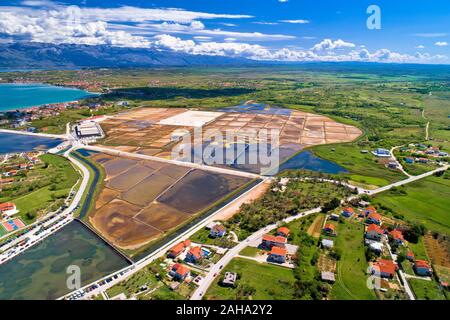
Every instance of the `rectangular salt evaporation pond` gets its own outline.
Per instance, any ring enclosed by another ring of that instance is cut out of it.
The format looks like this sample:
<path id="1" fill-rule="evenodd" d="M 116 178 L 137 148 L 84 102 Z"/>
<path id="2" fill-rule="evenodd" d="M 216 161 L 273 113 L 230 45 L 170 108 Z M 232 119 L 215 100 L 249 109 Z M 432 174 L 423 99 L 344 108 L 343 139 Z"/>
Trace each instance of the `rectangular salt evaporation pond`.
<path id="1" fill-rule="evenodd" d="M 46 299 L 55 299 L 71 291 L 67 288 L 66 281 L 68 276 L 66 272 L 68 265 L 76 265 L 80 267 L 82 286 L 127 266 L 128 262 L 78 221 L 74 221 L 53 235 L 6 263 L 0 266 L 0 300 L 25 299 L 41 300 Z"/>

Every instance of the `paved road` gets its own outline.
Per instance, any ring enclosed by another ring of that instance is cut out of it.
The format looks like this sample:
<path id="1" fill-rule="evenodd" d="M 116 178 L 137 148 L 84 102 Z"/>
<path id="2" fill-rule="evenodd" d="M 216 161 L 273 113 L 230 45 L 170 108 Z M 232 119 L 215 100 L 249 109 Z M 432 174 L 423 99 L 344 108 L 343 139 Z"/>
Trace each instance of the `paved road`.
<path id="1" fill-rule="evenodd" d="M 228 251 L 211 269 L 207 275 L 202 281 L 191 297 L 191 300 L 201 300 L 204 294 L 224 266 L 225 266 L 243 250 L 250 243 L 260 238 L 265 234 L 277 228 L 279 224 L 275 223 L 267 226 L 257 231 Z M 284 223 L 288 223 L 298 219 L 321 211 L 321 208 L 315 208 L 287 218 L 281 221 Z"/>
<path id="2" fill-rule="evenodd" d="M 216 215 L 218 215 L 229 206 L 242 199 L 255 188 L 265 181 L 263 180 L 252 188 L 248 190 L 238 197 L 203 220 L 193 227 L 158 249 L 149 255 L 140 260 L 134 264 L 126 267 L 87 285 L 81 288 L 84 293 L 87 288 L 91 287 L 95 284 L 97 288 L 84 294 L 82 298 L 85 299 L 95 296 L 108 289 L 127 278 L 133 274 L 144 268 L 157 259 L 165 255 L 167 250 L 176 243 L 186 240 L 213 220 Z M 68 298 L 72 294 L 70 293 L 58 299 Z M 103 282 L 108 279 L 112 279 L 109 283 L 99 284 Z"/>
<path id="3" fill-rule="evenodd" d="M 61 135 L 54 134 L 36 133 L 28 132 L 24 131 L 20 131 L 4 129 L 0 129 L 0 133 L 6 133 L 17 134 L 33 136 L 39 137 L 52 138 L 62 139 L 66 140 L 67 138 L 67 136 L 65 134 Z"/>
<path id="4" fill-rule="evenodd" d="M 364 192 L 370 195 L 371 195 L 386 191 L 394 187 L 400 186 L 403 185 L 419 180 L 432 175 L 437 172 L 444 171 L 448 169 L 450 165 L 445 165 L 434 170 L 415 176 L 411 176 L 408 178 L 404 180 L 399 181 L 377 189 L 371 190 L 367 190 Z"/>
<path id="5" fill-rule="evenodd" d="M 60 213 L 49 219 L 39 226 L 36 226 L 20 237 L 20 241 L 14 241 L 9 249 L 0 254 L 0 264 L 4 263 L 33 246 L 74 220 L 73 213 L 78 205 L 80 204 L 82 197 L 89 183 L 90 173 L 78 160 L 70 156 L 70 149 L 64 154 L 75 166 L 79 171 L 82 176 L 82 180 L 79 188 L 72 201 L 67 208 Z M 21 245 L 19 243 L 27 238 L 27 242 Z M 40 230 L 42 227 L 47 228 L 45 231 Z"/>
<path id="6" fill-rule="evenodd" d="M 397 162 L 399 167 L 398 168 L 403 174 L 409 177 L 411 177 L 411 175 L 405 171 L 402 165 L 395 156 L 394 153 L 394 151 L 403 146 L 394 146 L 396 147 L 392 147 L 390 151 L 391 154 L 393 159 Z"/>
<path id="7" fill-rule="evenodd" d="M 232 175 L 244 177 L 253 179 L 258 178 L 264 178 L 260 175 L 231 169 L 215 167 L 202 164 L 167 159 L 159 157 L 140 154 L 121 151 L 104 147 L 94 146 L 82 146 L 84 149 L 96 151 L 118 156 L 124 156 L 130 158 L 155 161 L 160 162 L 198 169 L 219 173 Z"/>
<path id="8" fill-rule="evenodd" d="M 191 297 L 191 300 L 200 300 L 215 278 L 220 272 L 221 269 L 225 266 L 243 249 L 251 242 L 262 236 L 264 234 L 276 228 L 279 224 L 273 224 L 259 230 L 251 235 L 245 240 L 240 243 L 229 251 L 218 261 L 207 275 Z M 373 195 L 390 189 L 395 186 L 399 186 L 419 180 L 440 171 L 447 170 L 448 165 L 442 167 L 418 176 L 413 176 L 401 181 L 373 190 L 366 190 L 358 187 L 358 191 L 360 194 L 364 193 Z M 282 221 L 284 223 L 288 223 L 308 215 L 315 213 L 320 212 L 322 208 L 316 208 L 287 218 Z M 405 287 L 409 296 L 410 296 L 411 290 L 407 284 Z M 349 200 L 356 197 L 356 195 L 354 195 L 345 200 Z M 337 182 L 332 180 L 322 179 L 324 181 Z"/>

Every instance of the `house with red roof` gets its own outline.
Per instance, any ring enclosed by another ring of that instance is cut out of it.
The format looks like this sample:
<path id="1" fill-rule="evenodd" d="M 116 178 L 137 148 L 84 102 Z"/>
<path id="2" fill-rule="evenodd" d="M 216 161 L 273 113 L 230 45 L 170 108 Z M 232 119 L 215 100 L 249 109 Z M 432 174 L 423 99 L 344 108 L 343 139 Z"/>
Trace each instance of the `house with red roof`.
<path id="1" fill-rule="evenodd" d="M 190 240 L 186 240 L 184 241 L 179 243 L 171 247 L 168 251 L 168 257 L 171 258 L 175 258 L 181 254 L 186 248 L 190 246 L 191 243 Z"/>
<path id="2" fill-rule="evenodd" d="M 289 228 L 285 227 L 282 227 L 278 228 L 277 232 L 277 236 L 281 236 L 287 238 L 289 236 L 290 232 Z"/>
<path id="3" fill-rule="evenodd" d="M 195 263 L 193 264 L 201 262 L 204 256 L 204 254 L 200 246 L 195 246 L 197 247 L 192 247 L 188 252 L 185 259 L 188 262 Z"/>
<path id="4" fill-rule="evenodd" d="M 390 279 L 394 277 L 395 273 L 398 269 L 398 267 L 396 263 L 395 263 L 391 260 L 383 259 L 379 259 L 378 261 L 373 263 L 371 267 L 371 274 L 384 278 L 386 278 Z"/>
<path id="5" fill-rule="evenodd" d="M 416 260 L 414 264 L 413 268 L 416 274 L 422 276 L 431 276 L 433 272 L 432 269 L 430 265 L 427 261 L 423 260 Z"/>
<path id="6" fill-rule="evenodd" d="M 273 246 L 269 254 L 268 259 L 268 260 L 273 262 L 282 263 L 286 262 L 286 258 L 287 250 L 284 248 Z"/>
<path id="7" fill-rule="evenodd" d="M 347 218 L 351 217 L 355 212 L 353 208 L 351 207 L 347 207 L 345 208 L 344 208 L 341 214 L 343 214 L 341 215 Z"/>
<path id="8" fill-rule="evenodd" d="M 379 225 L 375 224 L 371 224 L 367 227 L 365 235 L 366 240 L 367 239 L 377 241 L 381 241 L 381 240 L 384 235 L 384 231 Z"/>
<path id="9" fill-rule="evenodd" d="M 403 245 L 404 241 L 404 238 L 401 231 L 397 229 L 395 229 L 390 232 L 389 233 L 389 238 L 395 243 L 399 245 Z"/>
<path id="10" fill-rule="evenodd" d="M 406 259 L 412 262 L 414 262 L 415 258 L 415 256 L 413 252 L 412 251 L 408 251 L 406 254 Z"/>
<path id="11" fill-rule="evenodd" d="M 1 214 L 3 218 L 8 218 L 15 214 L 19 212 L 16 207 L 14 203 L 8 202 L 4 203 L 0 203 L 0 214 Z"/>
<path id="12" fill-rule="evenodd" d="M 371 213 L 367 216 L 366 223 L 370 224 L 374 224 L 381 225 L 382 223 L 382 219 L 380 214 L 376 213 Z"/>
<path id="13" fill-rule="evenodd" d="M 335 229 L 335 225 L 329 223 L 325 225 L 323 229 L 323 232 L 328 235 L 332 236 L 336 236 L 337 234 Z"/>
<path id="14" fill-rule="evenodd" d="M 287 241 L 288 240 L 284 237 L 280 236 L 273 236 L 269 234 L 264 234 L 262 240 L 261 247 L 268 249 L 270 249 L 275 246 L 276 247 L 285 248 Z"/>
<path id="15" fill-rule="evenodd" d="M 370 207 L 365 208 L 364 212 L 365 216 L 367 216 L 372 213 L 377 213 L 377 210 L 372 206 L 368 206 Z"/>
<path id="16" fill-rule="evenodd" d="M 190 271 L 188 267 L 178 263 L 175 263 L 171 268 L 169 272 L 169 275 L 173 277 L 173 279 L 180 281 L 184 281 L 183 280 L 190 275 Z"/>

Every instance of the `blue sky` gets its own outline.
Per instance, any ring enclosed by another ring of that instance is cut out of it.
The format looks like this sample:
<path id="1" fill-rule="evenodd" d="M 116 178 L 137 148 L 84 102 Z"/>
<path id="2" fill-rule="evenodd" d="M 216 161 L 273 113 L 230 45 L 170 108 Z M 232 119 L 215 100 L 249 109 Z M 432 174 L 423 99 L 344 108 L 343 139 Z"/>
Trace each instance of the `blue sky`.
<path id="1" fill-rule="evenodd" d="M 450 2 L 446 0 L 414 1 L 398 0 L 369 1 L 363 0 L 328 1 L 282 0 L 162 0 L 145 1 L 139 0 L 88 0 L 62 1 L 36 0 L 14 1 L 3 0 L 0 6 L 0 40 L 4 42 L 27 41 L 58 43 L 103 44 L 130 47 L 146 47 L 162 50 L 171 50 L 194 54 L 236 56 L 259 60 L 316 61 L 357 61 L 450 63 Z M 381 30 L 369 30 L 366 25 L 368 5 L 377 4 L 381 11 Z"/>

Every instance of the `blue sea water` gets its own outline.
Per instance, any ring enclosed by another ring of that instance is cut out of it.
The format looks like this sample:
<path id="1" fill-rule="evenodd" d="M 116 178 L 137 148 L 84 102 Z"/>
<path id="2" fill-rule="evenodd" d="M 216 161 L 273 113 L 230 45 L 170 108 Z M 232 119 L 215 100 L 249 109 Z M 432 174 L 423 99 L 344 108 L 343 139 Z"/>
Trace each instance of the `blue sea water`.
<path id="1" fill-rule="evenodd" d="M 35 150 L 45 150 L 53 148 L 62 143 L 62 139 L 46 138 L 33 136 L 20 134 L 4 133 L 0 133 L 0 155 L 2 154 L 22 152 L 27 152 Z"/>
<path id="2" fill-rule="evenodd" d="M 74 101 L 89 97 L 95 95 L 85 91 L 72 88 L 59 87 L 42 84 L 0 84 L 0 112 L 4 111 L 20 109 L 47 104 Z"/>

